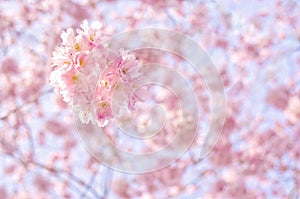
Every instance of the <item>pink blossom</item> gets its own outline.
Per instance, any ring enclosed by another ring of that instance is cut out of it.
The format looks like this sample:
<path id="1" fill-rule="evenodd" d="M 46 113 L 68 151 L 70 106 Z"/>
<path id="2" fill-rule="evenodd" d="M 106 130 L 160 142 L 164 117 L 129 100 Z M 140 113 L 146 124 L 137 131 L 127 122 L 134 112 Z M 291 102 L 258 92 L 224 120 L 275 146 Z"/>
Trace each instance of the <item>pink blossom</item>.
<path id="1" fill-rule="evenodd" d="M 2 59 L 1 67 L 1 71 L 2 73 L 15 74 L 19 72 L 18 68 L 18 64 L 17 64 L 16 60 L 15 60 L 12 58 L 9 57 L 5 58 L 3 61 Z"/>

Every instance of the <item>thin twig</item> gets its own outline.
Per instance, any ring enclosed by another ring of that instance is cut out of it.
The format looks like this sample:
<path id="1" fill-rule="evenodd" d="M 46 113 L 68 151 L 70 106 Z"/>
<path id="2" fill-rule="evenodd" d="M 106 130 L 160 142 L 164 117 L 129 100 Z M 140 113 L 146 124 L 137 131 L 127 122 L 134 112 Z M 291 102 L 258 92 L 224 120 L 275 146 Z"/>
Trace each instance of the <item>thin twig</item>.
<path id="1" fill-rule="evenodd" d="M 166 14 L 168 18 L 171 22 L 173 25 L 173 26 L 177 26 L 175 25 L 177 24 L 175 19 L 174 18 L 167 9 L 166 11 L 165 9 L 165 14 Z"/>
<path id="2" fill-rule="evenodd" d="M 32 161 L 25 161 L 21 158 L 16 156 L 13 154 L 8 153 L 4 151 L 0 151 L 0 153 L 1 153 L 7 156 L 16 160 L 22 164 L 26 169 L 29 169 L 31 165 L 32 166 L 34 167 L 35 166 L 42 169 L 49 171 L 50 173 L 57 174 L 61 174 L 66 176 L 79 187 L 81 187 L 85 185 L 91 192 L 96 199 L 104 199 L 104 197 L 100 196 L 94 188 L 90 185 L 86 183 L 78 177 L 69 172 L 62 169 L 60 169 L 48 166 L 41 163 L 36 162 Z M 57 175 L 56 177 L 58 177 Z"/>
<path id="3" fill-rule="evenodd" d="M 0 116 L 0 120 L 4 120 L 8 118 L 11 115 L 19 111 L 28 105 L 36 101 L 41 97 L 47 94 L 52 92 L 52 89 L 48 89 L 50 90 L 47 90 L 43 92 L 42 92 L 38 95 L 31 99 L 25 102 L 19 106 L 18 106 L 15 108 L 9 111 L 8 112 L 8 113 L 1 117 Z"/>
<path id="4" fill-rule="evenodd" d="M 113 177 L 113 170 L 111 168 L 107 168 L 107 172 L 105 180 L 103 197 L 106 198 L 107 198 L 107 197 L 109 193 L 110 188 L 112 179 Z"/>
<path id="5" fill-rule="evenodd" d="M 47 170 L 53 173 L 60 173 L 66 175 L 75 182 L 81 187 L 83 186 L 81 185 L 85 185 L 97 199 L 101 199 L 104 197 L 101 197 L 93 187 L 87 183 L 83 183 L 85 182 L 79 178 L 71 173 L 68 172 L 62 169 L 52 168 L 54 167 L 49 167 L 40 163 L 34 162 L 29 162 L 32 164 L 39 167 Z"/>
<path id="6" fill-rule="evenodd" d="M 96 178 L 99 168 L 99 166 L 97 166 L 97 167 L 93 173 L 92 174 L 87 184 L 86 185 L 84 190 L 81 194 L 79 198 L 82 199 L 86 198 L 86 196 L 93 184 Z"/>

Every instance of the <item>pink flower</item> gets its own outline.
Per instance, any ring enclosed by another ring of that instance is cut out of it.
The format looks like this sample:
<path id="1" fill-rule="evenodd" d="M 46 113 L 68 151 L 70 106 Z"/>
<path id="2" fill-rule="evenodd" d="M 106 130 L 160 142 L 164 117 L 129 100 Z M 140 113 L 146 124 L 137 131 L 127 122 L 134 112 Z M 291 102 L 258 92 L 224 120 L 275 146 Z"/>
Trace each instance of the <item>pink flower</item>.
<path id="1" fill-rule="evenodd" d="M 135 59 L 128 59 L 123 62 L 121 67 L 120 68 L 121 77 L 124 82 L 132 82 L 139 79 L 141 77 L 141 73 L 139 71 L 141 66 L 139 62 Z"/>
<path id="2" fill-rule="evenodd" d="M 113 117 L 113 116 L 110 104 L 108 101 L 102 101 L 96 105 L 96 115 L 98 123 L 101 126 L 105 126 L 107 124 L 108 120 L 109 119 Z"/>
<path id="3" fill-rule="evenodd" d="M 103 34 L 101 30 L 102 26 L 102 24 L 101 23 L 97 21 L 93 22 L 89 27 L 89 25 L 87 21 L 88 20 L 84 20 L 81 26 L 81 29 L 78 29 L 77 32 L 78 34 L 83 35 L 91 42 L 98 44 L 99 44 L 106 38 Z"/>
<path id="4" fill-rule="evenodd" d="M 62 45 L 68 47 L 72 47 L 70 48 L 74 47 L 74 46 L 76 42 L 74 31 L 72 28 L 68 28 L 67 31 L 63 31 L 61 35 L 62 43 Z"/>

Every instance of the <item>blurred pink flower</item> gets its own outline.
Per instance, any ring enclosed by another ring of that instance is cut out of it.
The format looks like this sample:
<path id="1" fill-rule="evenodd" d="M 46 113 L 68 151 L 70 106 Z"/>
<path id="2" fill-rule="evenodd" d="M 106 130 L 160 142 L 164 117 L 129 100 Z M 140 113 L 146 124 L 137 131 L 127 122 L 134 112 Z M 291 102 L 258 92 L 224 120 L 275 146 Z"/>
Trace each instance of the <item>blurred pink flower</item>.
<path id="1" fill-rule="evenodd" d="M 298 96 L 294 96 L 290 98 L 288 102 L 288 105 L 285 111 L 285 114 L 288 119 L 291 123 L 296 124 L 298 121 L 299 123 L 300 117 L 300 98 Z"/>
<path id="2" fill-rule="evenodd" d="M 279 86 L 279 87 L 274 88 L 270 90 L 269 91 L 267 95 L 266 102 L 277 109 L 283 110 L 287 106 L 290 93 L 289 94 L 289 89 L 283 86 Z"/>
<path id="3" fill-rule="evenodd" d="M 16 60 L 10 57 L 8 57 L 4 59 L 1 64 L 1 72 L 4 73 L 11 74 L 15 74 L 19 72 L 18 65 L 16 61 L 14 61 Z"/>
<path id="4" fill-rule="evenodd" d="M 7 197 L 7 193 L 5 188 L 4 187 L 0 187 L 0 198 L 2 199 L 6 199 Z"/>

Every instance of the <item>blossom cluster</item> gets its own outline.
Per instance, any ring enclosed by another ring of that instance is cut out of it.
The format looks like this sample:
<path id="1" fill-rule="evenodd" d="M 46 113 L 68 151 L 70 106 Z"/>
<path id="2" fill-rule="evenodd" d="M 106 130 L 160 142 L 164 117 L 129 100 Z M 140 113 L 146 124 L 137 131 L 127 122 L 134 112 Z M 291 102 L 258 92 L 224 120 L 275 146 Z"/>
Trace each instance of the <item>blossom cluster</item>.
<path id="1" fill-rule="evenodd" d="M 141 67 L 141 62 L 137 60 L 135 56 L 124 49 L 114 50 L 109 49 L 108 45 L 104 42 L 108 37 L 101 32 L 101 24 L 98 22 L 93 22 L 90 27 L 86 19 L 81 26 L 81 29 L 74 30 L 70 28 L 65 31 L 61 34 L 62 44 L 53 52 L 52 63 L 53 70 L 50 75 L 50 84 L 54 89 L 57 94 L 61 95 L 64 101 L 73 107 L 74 112 L 79 114 L 80 121 L 86 124 L 91 122 L 102 127 L 107 125 L 109 120 L 113 118 L 112 103 L 112 97 L 115 96 L 117 103 L 127 106 L 129 109 L 133 109 L 136 101 L 141 99 L 135 89 L 137 88 L 142 76 Z"/>

